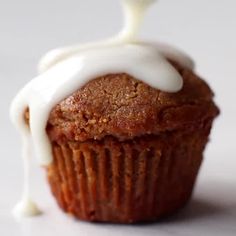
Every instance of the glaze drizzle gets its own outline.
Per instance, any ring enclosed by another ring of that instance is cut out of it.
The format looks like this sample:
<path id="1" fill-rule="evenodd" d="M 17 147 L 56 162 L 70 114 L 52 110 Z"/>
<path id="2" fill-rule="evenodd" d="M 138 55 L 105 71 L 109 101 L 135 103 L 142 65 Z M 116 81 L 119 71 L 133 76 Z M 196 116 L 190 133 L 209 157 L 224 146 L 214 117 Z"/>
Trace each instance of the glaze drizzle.
<path id="1" fill-rule="evenodd" d="M 190 58 L 178 50 L 166 45 L 156 44 L 137 41 L 137 36 L 143 16 L 148 8 L 156 0 L 122 0 L 125 18 L 125 24 L 123 30 L 114 38 L 101 42 L 91 43 L 79 46 L 72 46 L 54 50 L 48 53 L 41 61 L 39 65 L 39 69 L 41 74 L 29 82 L 17 95 L 12 103 L 10 111 L 11 120 L 20 132 L 24 143 L 23 148 L 24 169 L 25 173 L 24 188 L 22 199 L 17 205 L 14 211 L 15 215 L 20 216 L 31 216 L 39 214 L 41 212 L 37 206 L 30 198 L 29 183 L 29 169 L 28 160 L 30 157 L 30 148 L 29 141 L 31 135 L 34 147 L 41 165 L 49 165 L 52 161 L 52 153 L 51 146 L 46 131 L 46 126 L 50 112 L 55 105 L 94 78 L 107 74 L 122 73 L 126 73 L 144 82 L 157 89 L 167 92 L 177 92 L 182 88 L 183 84 L 182 78 L 172 65 L 165 58 L 169 58 L 177 61 L 181 64 L 192 69 L 194 65 Z M 29 127 L 27 126 L 23 115 L 28 107 L 30 112 Z"/>

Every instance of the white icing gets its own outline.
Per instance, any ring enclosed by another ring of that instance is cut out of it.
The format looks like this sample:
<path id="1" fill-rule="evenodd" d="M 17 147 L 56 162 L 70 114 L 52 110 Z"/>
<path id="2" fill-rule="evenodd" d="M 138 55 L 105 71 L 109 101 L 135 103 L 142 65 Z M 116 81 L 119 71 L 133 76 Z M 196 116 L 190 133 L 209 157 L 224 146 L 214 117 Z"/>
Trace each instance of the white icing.
<path id="1" fill-rule="evenodd" d="M 14 216 L 18 218 L 21 217 L 29 217 L 39 215 L 42 213 L 37 206 L 31 199 L 32 198 L 23 197 L 21 201 L 18 203 L 16 205 L 13 210 L 13 212 Z"/>
<path id="2" fill-rule="evenodd" d="M 24 182 L 22 198 L 16 205 L 13 210 L 13 214 L 17 217 L 21 217 L 22 216 L 27 217 L 41 214 L 41 212 L 35 203 L 31 200 L 30 195 L 29 173 L 30 169 L 29 162 L 29 158 L 31 157 L 30 138 L 30 133 L 28 129 L 25 129 L 24 132 L 22 140 L 23 140 L 22 149 L 23 153 L 22 154 L 23 158 L 24 170 Z"/>
<path id="3" fill-rule="evenodd" d="M 60 48 L 49 51 L 40 61 L 38 67 L 39 72 L 42 73 L 51 68 L 51 67 L 64 60 L 83 51 L 99 48 L 104 48 L 121 45 L 125 44 L 117 38 L 112 39 L 100 42 L 90 43 L 89 43 L 82 45 L 78 45 Z M 192 70 L 195 66 L 193 60 L 186 54 L 180 50 L 172 46 L 162 43 L 152 43 L 144 42 L 140 41 L 140 42 L 133 43 L 131 44 L 138 45 L 145 45 L 150 47 L 151 46 L 155 47 L 164 57 L 171 59 L 178 62 L 179 63 L 183 66 L 188 68 Z"/>
<path id="4" fill-rule="evenodd" d="M 42 59 L 39 64 L 39 72 L 43 72 L 55 64 L 62 60 L 69 57 L 73 54 L 75 54 L 84 50 L 100 47 L 105 47 L 120 44 L 135 42 L 136 40 L 136 36 L 138 32 L 144 16 L 145 12 L 150 5 L 157 0 L 121 0 L 123 8 L 124 13 L 125 23 L 123 28 L 119 34 L 115 37 L 104 41 L 75 46 L 55 49 L 46 54 Z"/>
<path id="5" fill-rule="evenodd" d="M 123 8 L 124 12 L 125 20 L 124 28 L 123 29 L 117 37 L 117 38 L 122 40 L 124 42 L 135 42 L 137 38 L 138 37 L 136 37 L 139 31 L 140 27 L 141 24 L 146 11 L 149 6 L 157 0 L 122 0 L 123 4 Z"/>
<path id="6" fill-rule="evenodd" d="M 192 68 L 193 64 L 191 59 L 181 52 L 166 45 L 154 44 L 139 42 L 135 40 L 142 17 L 145 11 L 154 0 L 123 0 L 125 13 L 126 23 L 124 28 L 118 36 L 103 42 L 92 43 L 81 46 L 68 47 L 52 51 L 43 58 L 39 66 L 41 74 L 27 84 L 18 94 L 12 103 L 10 114 L 12 121 L 23 136 L 23 155 L 25 166 L 25 185 L 22 199 L 15 209 L 17 215 L 27 216 L 39 214 L 40 212 L 36 205 L 29 197 L 29 169 L 28 162 L 30 145 L 28 140 L 30 133 L 41 165 L 49 165 L 52 161 L 52 153 L 51 146 L 46 131 L 46 126 L 50 112 L 55 105 L 94 78 L 108 74 L 121 73 L 126 73 L 146 83 L 155 88 L 168 92 L 178 92 L 182 87 L 183 83 L 181 75 L 170 64 L 165 57 L 175 60 L 187 67 Z M 27 107 L 30 109 L 30 128 L 25 124 L 24 113 Z"/>
<path id="7" fill-rule="evenodd" d="M 158 47 L 159 52 L 166 58 L 171 59 L 177 62 L 184 67 L 188 68 L 188 69 L 192 70 L 195 68 L 195 64 L 193 60 L 186 54 L 184 53 L 180 50 L 172 46 L 162 43 L 154 43 L 150 44 L 150 43 L 146 45 L 150 45 L 148 46 L 152 45 Z"/>
<path id="8" fill-rule="evenodd" d="M 34 145 L 40 161 L 41 165 L 47 165 L 52 161 L 51 148 L 45 129 L 49 114 L 53 107 L 63 99 L 88 82 L 91 78 L 95 78 L 106 74 L 117 73 L 127 73 L 134 77 L 139 79 L 153 87 L 169 92 L 175 92 L 181 89 L 182 85 L 182 78 L 178 73 L 165 59 L 159 52 L 156 47 L 144 45 L 124 44 L 122 45 L 89 49 L 80 52 L 57 64 L 45 72 L 29 82 L 17 96 L 12 105 L 11 114 L 12 120 L 19 129 L 24 129 L 26 133 L 28 129 L 24 123 L 22 116 L 28 105 L 30 112 L 30 127 Z"/>

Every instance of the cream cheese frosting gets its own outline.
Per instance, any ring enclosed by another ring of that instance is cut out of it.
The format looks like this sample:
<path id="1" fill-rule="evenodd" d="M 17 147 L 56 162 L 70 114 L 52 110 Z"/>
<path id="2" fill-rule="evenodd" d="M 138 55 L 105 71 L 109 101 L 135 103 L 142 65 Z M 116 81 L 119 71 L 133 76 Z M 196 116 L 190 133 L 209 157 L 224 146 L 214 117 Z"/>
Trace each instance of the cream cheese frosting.
<path id="1" fill-rule="evenodd" d="M 176 49 L 164 44 L 141 42 L 138 41 L 136 36 L 138 32 L 145 12 L 148 8 L 156 0 L 122 0 L 125 16 L 125 24 L 123 30 L 114 38 L 100 42 L 72 46 L 54 50 L 48 53 L 41 61 L 39 65 L 40 74 L 26 85 L 17 95 L 12 103 L 10 111 L 11 120 L 20 132 L 23 140 L 23 158 L 25 165 L 25 184 L 22 199 L 17 205 L 14 211 L 17 216 L 30 216 L 39 214 L 41 212 L 37 206 L 30 198 L 29 183 L 29 171 L 28 160 L 30 157 L 30 148 L 29 141 L 31 135 L 34 146 L 40 164 L 45 166 L 52 162 L 52 153 L 51 146 L 46 131 L 46 126 L 50 112 L 55 105 L 94 78 L 107 74 L 120 73 L 126 73 L 157 89 L 167 92 L 176 92 L 182 89 L 183 83 L 182 77 L 168 61 L 166 58 L 172 59 L 177 61 L 181 64 L 192 69 L 194 66 L 193 62 L 188 56 Z M 30 111 L 29 127 L 25 124 L 24 114 L 28 107 Z"/>

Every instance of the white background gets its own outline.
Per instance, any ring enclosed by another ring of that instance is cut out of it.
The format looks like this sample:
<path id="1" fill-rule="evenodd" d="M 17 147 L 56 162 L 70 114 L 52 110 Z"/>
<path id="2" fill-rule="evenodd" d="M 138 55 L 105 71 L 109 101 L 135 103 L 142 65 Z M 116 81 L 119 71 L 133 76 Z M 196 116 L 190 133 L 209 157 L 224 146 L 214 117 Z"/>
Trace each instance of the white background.
<path id="1" fill-rule="evenodd" d="M 236 102 L 236 0 L 162 0 L 150 10 L 145 20 L 141 34 L 142 38 L 168 42 L 175 45 L 189 53 L 197 61 L 197 70 L 210 84 L 216 94 L 216 101 L 221 110 L 221 115 L 216 122 L 211 137 L 211 142 L 205 153 L 205 160 L 198 180 L 193 199 L 187 208 L 171 219 L 157 224 L 129 226 L 91 224 L 78 222 L 62 214 L 51 197 L 45 179 L 44 172 L 34 163 L 32 182 L 33 188 L 33 193 L 39 204 L 45 210 L 45 214 L 39 217 L 17 221 L 12 216 L 10 211 L 20 195 L 22 183 L 22 174 L 19 136 L 9 122 L 8 113 L 10 101 L 19 89 L 36 74 L 36 65 L 39 58 L 48 50 L 60 46 L 105 38 L 117 32 L 122 26 L 122 14 L 119 0 L 42 0 L 38 1 L 30 0 L 0 0 L 0 144 L 0 236 L 41 235 L 129 235 L 133 233 L 137 235 L 197 235 L 224 235 L 228 236 L 236 234 Z"/>

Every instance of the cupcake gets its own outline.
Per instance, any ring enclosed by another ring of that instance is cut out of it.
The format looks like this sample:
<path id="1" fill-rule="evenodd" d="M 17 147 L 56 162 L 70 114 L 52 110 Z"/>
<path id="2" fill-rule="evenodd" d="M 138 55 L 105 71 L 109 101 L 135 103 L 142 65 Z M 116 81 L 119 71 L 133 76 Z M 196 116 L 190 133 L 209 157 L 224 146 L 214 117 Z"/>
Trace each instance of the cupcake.
<path id="1" fill-rule="evenodd" d="M 127 223 L 146 221 L 154 221 L 171 214 L 184 206 L 190 198 L 203 157 L 203 153 L 206 146 L 214 118 L 218 115 L 219 111 L 213 100 L 213 93 L 205 81 L 197 76 L 193 70 L 191 61 L 188 57 L 171 47 L 128 41 L 123 32 L 118 39 L 83 47 L 53 52 L 46 63 L 46 72 L 36 78 L 23 89 L 16 98 L 12 106 L 12 115 L 14 123 L 21 129 L 26 141 L 30 130 L 36 150 L 40 155 L 42 163 L 45 167 L 51 190 L 59 206 L 67 213 L 79 219 L 89 221 Z M 140 9 L 153 1 L 140 1 L 126 0 L 130 9 L 129 13 L 136 10 L 132 4 L 138 4 Z M 32 211 L 26 214 L 34 214 L 36 207 L 31 201 Z M 21 210 L 26 207 L 28 201 L 24 201 Z"/>
<path id="2" fill-rule="evenodd" d="M 190 70 L 175 62 L 171 62 L 183 78 L 184 84 L 182 90 L 176 93 L 167 93 L 153 88 L 127 74 L 111 74 L 94 79 L 57 105 L 51 112 L 47 126 L 47 132 L 50 139 L 53 151 L 53 163 L 47 167 L 47 173 L 52 192 L 61 208 L 65 211 L 80 219 L 92 221 L 131 222 L 155 220 L 161 217 L 166 216 L 184 206 L 189 199 L 202 161 L 204 148 L 207 142 L 213 120 L 218 115 L 218 110 L 213 101 L 213 93 L 206 83 Z"/>

